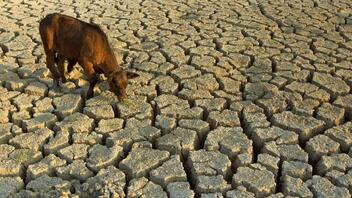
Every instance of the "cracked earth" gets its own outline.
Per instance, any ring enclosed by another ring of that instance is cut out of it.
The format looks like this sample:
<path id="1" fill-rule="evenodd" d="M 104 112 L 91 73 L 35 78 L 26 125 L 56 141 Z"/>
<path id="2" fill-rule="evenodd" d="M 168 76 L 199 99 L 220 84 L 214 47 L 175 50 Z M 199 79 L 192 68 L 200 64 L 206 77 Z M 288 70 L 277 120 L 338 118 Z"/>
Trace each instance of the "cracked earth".
<path id="1" fill-rule="evenodd" d="M 0 197 L 190 197 L 214 198 L 219 197 L 310 197 L 349 198 L 352 193 L 352 2 L 348 0 L 279 0 L 214 0 L 204 1 L 138 0 L 132 1 L 84 0 L 2 0 L 0 6 Z M 136 72 L 141 76 L 130 81 L 127 90 L 130 99 L 120 103 L 110 91 L 103 76 L 95 91 L 95 96 L 87 101 L 85 97 L 89 82 L 78 64 L 69 75 L 69 82 L 61 85 L 61 90 L 53 90 L 51 74 L 45 65 L 45 57 L 38 30 L 38 21 L 51 12 L 62 13 L 99 24 L 106 33 L 122 67 Z"/>

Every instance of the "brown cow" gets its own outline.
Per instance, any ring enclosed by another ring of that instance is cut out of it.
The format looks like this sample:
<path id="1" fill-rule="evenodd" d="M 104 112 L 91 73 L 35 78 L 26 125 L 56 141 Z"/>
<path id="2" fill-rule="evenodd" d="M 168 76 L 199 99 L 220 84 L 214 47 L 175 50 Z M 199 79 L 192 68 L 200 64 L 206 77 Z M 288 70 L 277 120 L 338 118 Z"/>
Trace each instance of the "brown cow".
<path id="1" fill-rule="evenodd" d="M 119 99 L 124 99 L 126 96 L 126 88 L 128 78 L 133 78 L 138 76 L 138 74 L 124 71 L 119 67 L 115 56 L 108 42 L 106 34 L 102 31 L 98 25 L 84 22 L 69 16 L 55 13 L 56 14 L 50 14 L 40 21 L 39 29 L 41 38 L 43 43 L 46 56 L 46 63 L 54 78 L 54 87 L 58 87 L 60 75 L 63 83 L 66 82 L 64 62 L 68 60 L 68 71 L 71 71 L 73 66 L 78 62 L 83 68 L 90 80 L 90 85 L 87 94 L 87 98 L 91 98 L 94 94 L 93 91 L 94 87 L 98 81 L 98 74 L 102 73 L 108 78 L 110 89 L 113 92 L 117 95 Z M 58 69 L 54 66 L 56 61 Z"/>

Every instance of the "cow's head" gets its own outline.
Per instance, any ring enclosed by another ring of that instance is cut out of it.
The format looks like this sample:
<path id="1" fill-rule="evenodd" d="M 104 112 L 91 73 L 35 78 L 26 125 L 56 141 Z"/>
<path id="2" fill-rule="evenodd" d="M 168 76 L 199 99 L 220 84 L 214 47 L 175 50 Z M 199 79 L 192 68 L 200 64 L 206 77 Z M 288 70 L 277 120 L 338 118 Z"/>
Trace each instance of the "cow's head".
<path id="1" fill-rule="evenodd" d="M 108 77 L 109 87 L 110 85 L 110 91 L 112 91 L 119 99 L 120 100 L 127 98 L 126 92 L 127 82 L 128 84 L 128 79 L 130 79 L 138 77 L 139 75 L 135 73 L 121 70 L 114 72 Z"/>

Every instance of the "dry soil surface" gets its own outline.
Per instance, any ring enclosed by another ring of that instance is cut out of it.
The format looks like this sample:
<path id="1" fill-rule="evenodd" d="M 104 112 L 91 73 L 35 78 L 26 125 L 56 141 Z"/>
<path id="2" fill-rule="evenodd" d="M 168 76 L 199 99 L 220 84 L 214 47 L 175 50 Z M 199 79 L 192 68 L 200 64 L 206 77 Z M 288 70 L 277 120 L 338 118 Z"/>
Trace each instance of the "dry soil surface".
<path id="1" fill-rule="evenodd" d="M 125 0 L 1 0 L 0 6 L 0 197 L 208 197 L 328 197 L 349 198 L 352 193 L 352 14 L 352 2 L 347 0 Z M 69 81 L 56 90 L 52 89 L 52 77 L 47 68 L 37 24 L 47 13 L 64 13 L 99 25 L 105 31 L 121 65 L 126 69 L 136 72 L 141 76 L 130 81 L 128 87 L 129 100 L 120 103 L 110 91 L 103 75 L 92 99 L 85 100 L 88 82 L 80 66 L 76 65 L 69 75 Z"/>

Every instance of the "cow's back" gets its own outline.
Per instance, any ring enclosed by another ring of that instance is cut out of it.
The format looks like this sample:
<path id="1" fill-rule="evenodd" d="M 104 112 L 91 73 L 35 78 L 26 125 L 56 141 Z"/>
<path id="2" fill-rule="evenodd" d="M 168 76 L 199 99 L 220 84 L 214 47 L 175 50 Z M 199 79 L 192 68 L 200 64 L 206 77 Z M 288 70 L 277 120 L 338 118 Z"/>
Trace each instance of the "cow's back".
<path id="1" fill-rule="evenodd" d="M 49 50 L 51 49 L 69 59 L 78 60 L 83 57 L 88 58 L 96 64 L 100 64 L 103 60 L 109 48 L 106 36 L 97 25 L 86 23 L 72 17 L 60 14 L 48 14 L 40 23 L 40 34 L 41 34 L 44 46 L 47 44 L 43 41 L 46 40 Z M 49 34 L 46 39 L 45 34 Z M 44 34 L 44 40 L 43 38 L 42 34 Z"/>

